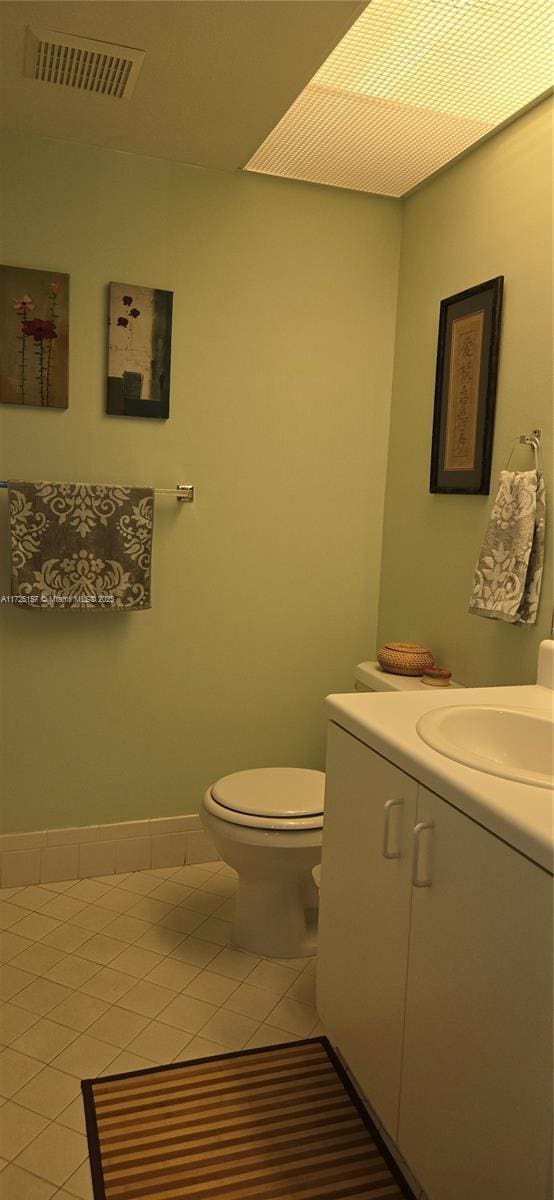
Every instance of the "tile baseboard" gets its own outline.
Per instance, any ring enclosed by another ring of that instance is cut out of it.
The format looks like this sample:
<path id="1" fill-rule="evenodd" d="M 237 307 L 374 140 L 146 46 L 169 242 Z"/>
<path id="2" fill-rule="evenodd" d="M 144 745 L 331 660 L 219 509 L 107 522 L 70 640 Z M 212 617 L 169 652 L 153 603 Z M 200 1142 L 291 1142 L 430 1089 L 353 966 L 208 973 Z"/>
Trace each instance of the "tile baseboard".
<path id="1" fill-rule="evenodd" d="M 76 827 L 0 835 L 0 887 L 14 887 L 135 871 L 214 861 L 219 857 L 211 839 L 203 829 L 198 814 L 80 827 Z"/>

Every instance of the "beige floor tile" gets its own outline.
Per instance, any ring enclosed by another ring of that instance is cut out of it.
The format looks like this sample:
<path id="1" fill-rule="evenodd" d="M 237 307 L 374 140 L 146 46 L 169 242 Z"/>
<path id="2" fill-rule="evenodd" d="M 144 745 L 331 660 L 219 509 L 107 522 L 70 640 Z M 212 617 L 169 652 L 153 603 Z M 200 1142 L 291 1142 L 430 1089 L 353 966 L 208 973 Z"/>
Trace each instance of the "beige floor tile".
<path id="1" fill-rule="evenodd" d="M 53 892 L 63 893 L 75 885 L 75 880 L 66 880 L 64 881 L 50 881 L 41 884 L 41 887 Z"/>
<path id="2" fill-rule="evenodd" d="M 122 1049 L 127 1047 L 130 1042 L 151 1022 L 148 1017 L 123 1009 L 114 1004 L 96 1021 L 88 1028 L 88 1035 Z"/>
<path id="3" fill-rule="evenodd" d="M 202 867 L 190 866 L 185 865 L 177 870 L 176 874 L 172 876 L 173 882 L 180 883 L 196 888 L 198 887 L 209 878 L 212 872 L 204 869 Z"/>
<path id="4" fill-rule="evenodd" d="M 57 1069 L 68 1073 L 82 1079 L 95 1077 L 109 1065 L 115 1056 L 115 1047 L 85 1034 L 80 1036 L 55 1059 L 52 1065 Z"/>
<path id="5" fill-rule="evenodd" d="M 198 937 L 225 946 L 229 943 L 231 931 L 231 926 L 230 922 L 221 920 L 215 917 L 210 917 L 199 926 L 196 931 Z"/>
<path id="6" fill-rule="evenodd" d="M 190 984 L 199 973 L 201 968 L 174 958 L 166 957 L 146 976 L 146 981 L 156 983 L 162 986 L 171 988 L 175 991 L 181 991 Z"/>
<path id="7" fill-rule="evenodd" d="M 218 1006 L 223 1004 L 237 987 L 237 981 L 216 973 L 210 969 L 204 969 L 184 990 L 186 994 Z"/>
<path id="8" fill-rule="evenodd" d="M 46 916 L 40 912 L 30 912 L 21 920 L 15 924 L 10 926 L 12 932 L 35 941 L 41 940 L 47 934 L 53 932 L 61 924 L 53 918 Z"/>
<path id="9" fill-rule="evenodd" d="M 0 1051 L 0 1095 L 7 1099 L 11 1098 L 31 1079 L 41 1070 L 41 1064 L 36 1059 L 16 1050 L 11 1046 Z"/>
<path id="10" fill-rule="evenodd" d="M 0 934 L 0 963 L 5 963 L 10 961 L 26 949 L 34 945 L 30 940 L 4 930 Z"/>
<path id="11" fill-rule="evenodd" d="M 61 921 L 65 922 L 70 920 L 75 916 L 82 912 L 85 907 L 85 903 L 65 894 L 50 898 L 49 902 L 42 910 L 46 915 L 51 916 Z"/>
<path id="12" fill-rule="evenodd" d="M 159 1015 L 158 1019 L 163 1023 L 172 1025 L 191 1034 L 197 1034 L 207 1022 L 218 1010 L 212 1005 L 189 996 L 181 995 L 173 1000 Z"/>
<path id="13" fill-rule="evenodd" d="M 299 1040 L 299 1038 L 291 1033 L 263 1023 L 246 1044 L 246 1048 L 254 1048 L 262 1046 L 270 1046 Z"/>
<path id="14" fill-rule="evenodd" d="M 6 887 L 0 888 L 0 900 L 8 900 L 23 890 L 23 886 L 15 886 L 11 887 Z"/>
<path id="15" fill-rule="evenodd" d="M 305 974 L 311 974 L 315 976 L 317 972 L 317 955 L 307 959 L 307 964 L 304 969 Z"/>
<path id="16" fill-rule="evenodd" d="M 81 989 L 86 995 L 93 996 L 112 1004 L 116 1003 L 134 984 L 133 977 L 111 967 L 103 967 L 94 976 L 82 985 Z"/>
<path id="17" fill-rule="evenodd" d="M 152 1018 L 159 1014 L 175 996 L 175 992 L 167 988 L 141 980 L 134 985 L 119 1001 L 119 1006 Z"/>
<path id="18" fill-rule="evenodd" d="M 157 880 L 149 873 L 139 873 L 130 874 L 127 879 L 120 884 L 121 888 L 134 894 L 139 895 L 148 895 L 157 885 Z"/>
<path id="19" fill-rule="evenodd" d="M 296 972 L 275 962 L 264 959 L 256 966 L 248 977 L 249 985 L 266 988 L 278 995 L 282 995 L 290 988 L 297 978 Z"/>
<path id="20" fill-rule="evenodd" d="M 158 925 L 150 929 L 150 931 L 135 944 L 138 948 L 148 950 L 159 954 L 163 957 L 170 954 L 172 950 L 184 940 L 185 934 L 181 931 L 175 931 Z"/>
<path id="21" fill-rule="evenodd" d="M 97 963 L 101 965 L 105 965 L 118 955 L 124 947 L 124 943 L 117 939 L 102 933 L 93 936 L 78 949 L 77 956 Z"/>
<path id="22" fill-rule="evenodd" d="M 79 1032 L 84 1031 L 108 1009 L 109 1005 L 101 999 L 86 994 L 81 991 L 71 993 L 49 1013 L 50 1019 Z"/>
<path id="23" fill-rule="evenodd" d="M 162 955 L 133 946 L 127 946 L 122 953 L 112 960 L 111 968 L 136 978 L 142 978 L 148 974 L 156 965 L 162 961 Z"/>
<path id="24" fill-rule="evenodd" d="M 32 1013 L 20 1008 L 15 1004 L 5 1003 L 0 1010 L 0 1044 L 8 1046 L 17 1038 L 28 1029 L 39 1019 L 37 1014 Z"/>
<path id="25" fill-rule="evenodd" d="M 110 888 L 114 888 L 125 882 L 130 876 L 130 872 L 114 874 L 103 876 L 93 877 L 94 881 L 105 885 Z"/>
<path id="26" fill-rule="evenodd" d="M 45 977 L 56 982 L 75 989 L 80 987 L 98 972 L 98 964 L 72 955 L 66 955 L 53 967 L 45 972 Z M 40 947 L 44 949 L 50 949 L 47 947 Z"/>
<path id="27" fill-rule="evenodd" d="M 29 1144 L 48 1124 L 47 1119 L 34 1113 L 12 1101 L 9 1101 L 0 1107 L 0 1155 L 9 1160 L 15 1158 L 23 1148 Z"/>
<path id="28" fill-rule="evenodd" d="M 232 922 L 235 915 L 236 901 L 236 897 L 232 896 L 227 899 L 217 907 L 215 914 L 219 919 L 227 920 Z M 208 893 L 203 893 L 206 895 L 212 895 Z M 221 897 L 216 898 L 220 901 Z"/>
<path id="29" fill-rule="evenodd" d="M 79 1093 L 71 1103 L 57 1116 L 58 1123 L 68 1127 L 75 1131 L 85 1134 L 86 1130 L 84 1108 L 80 1085 L 80 1081 L 73 1077 L 78 1085 Z"/>
<path id="30" fill-rule="evenodd" d="M 105 933 L 110 937 L 115 938 L 125 943 L 135 943 L 143 936 L 148 933 L 151 927 L 147 921 L 139 919 L 128 913 L 126 914 L 120 914 L 113 919 Z"/>
<path id="31" fill-rule="evenodd" d="M 201 890 L 226 898 L 232 895 L 236 892 L 238 885 L 238 880 L 218 874 L 212 876 L 202 884 L 200 886 Z"/>
<path id="32" fill-rule="evenodd" d="M 173 905 L 158 899 L 153 899 L 150 895 L 139 900 L 129 912 L 130 916 L 145 922 L 149 922 L 155 924 L 168 914 L 171 910 Z"/>
<path id="33" fill-rule="evenodd" d="M 17 896 L 14 901 L 18 906 L 33 911 L 37 911 L 43 908 L 51 899 L 51 897 L 46 889 L 34 885 L 25 887 L 18 891 Z"/>
<path id="34" fill-rule="evenodd" d="M 258 1026 L 259 1022 L 247 1016 L 241 1015 L 222 1008 L 218 1010 L 202 1028 L 202 1035 L 208 1039 L 227 1046 L 230 1049 L 239 1049 L 244 1047 L 249 1038 L 253 1036 Z"/>
<path id="35" fill-rule="evenodd" d="M 18 1092 L 17 1097 L 18 1104 L 50 1119 L 56 1118 L 76 1097 L 80 1098 L 80 1081 L 73 1076 L 53 1068 L 48 1065 Z"/>
<path id="36" fill-rule="evenodd" d="M 11 964 L 3 965 L 0 974 L 0 1000 L 7 1001 L 24 990 L 25 986 L 32 984 L 35 980 L 35 976 L 12 966 Z"/>
<path id="37" fill-rule="evenodd" d="M 198 966 L 200 968 L 206 965 L 218 955 L 220 949 L 216 944 L 204 941 L 193 936 L 190 936 L 180 943 L 171 953 L 170 957 Z"/>
<path id="38" fill-rule="evenodd" d="M 315 1004 L 315 976 L 307 973 L 303 972 L 292 985 L 286 995 L 314 1008 Z"/>
<path id="39" fill-rule="evenodd" d="M 238 874 L 235 869 L 225 864 L 220 864 L 219 874 L 232 878 L 238 881 Z"/>
<path id="40" fill-rule="evenodd" d="M 114 913 L 123 913 L 133 906 L 136 901 L 134 894 L 126 891 L 119 887 L 113 887 L 106 896 L 100 898 L 96 903 L 98 907 L 102 907 Z"/>
<path id="41" fill-rule="evenodd" d="M 156 1021 L 152 1021 L 130 1043 L 127 1048 L 131 1052 L 150 1059 L 158 1064 L 168 1063 L 177 1056 L 188 1040 L 188 1035 L 183 1031 L 172 1026 Z"/>
<path id="42" fill-rule="evenodd" d="M 281 1000 L 267 1018 L 266 1023 L 275 1026 L 280 1029 L 287 1030 L 300 1037 L 308 1037 L 311 1033 L 318 1021 L 318 1015 L 314 1008 L 286 997 Z"/>
<path id="43" fill-rule="evenodd" d="M 178 884 L 167 878 L 157 886 L 150 894 L 150 899 L 155 900 L 163 901 L 173 907 L 184 902 L 186 899 L 194 894 L 193 889 L 182 884 Z"/>
<path id="44" fill-rule="evenodd" d="M 13 1049 L 45 1063 L 49 1062 L 77 1037 L 76 1031 L 46 1018 L 42 1018 L 20 1036 L 13 1044 Z"/>
<path id="45" fill-rule="evenodd" d="M 91 931 L 77 926 L 73 924 L 67 923 L 60 925 L 60 927 L 44 937 L 42 944 L 54 946 L 67 953 L 71 953 L 85 942 L 91 935 Z"/>
<path id="46" fill-rule="evenodd" d="M 190 909 L 188 903 L 183 906 L 178 906 L 170 910 L 161 920 L 158 927 L 179 932 L 183 935 L 192 933 L 204 921 L 204 914 L 199 912 L 195 912 Z"/>
<path id="47" fill-rule="evenodd" d="M 83 1136 L 53 1122 L 40 1133 L 37 1138 L 18 1155 L 16 1164 L 59 1186 L 65 1183 L 87 1156 L 87 1142 Z"/>
<path id="48" fill-rule="evenodd" d="M 17 1005 L 25 1009 L 43 1016 L 47 1014 L 71 995 L 71 990 L 64 986 L 43 978 L 34 978 L 30 984 L 17 994 Z"/>
<path id="49" fill-rule="evenodd" d="M 271 959 L 271 961 L 283 966 L 290 970 L 293 970 L 297 975 L 304 971 L 307 963 L 311 961 L 310 956 L 305 956 L 298 958 Z"/>
<path id="50" fill-rule="evenodd" d="M 66 1189 L 72 1197 L 74 1196 L 81 1200 L 93 1200 L 93 1195 L 90 1165 L 89 1166 L 88 1156 L 77 1170 L 66 1182 Z"/>
<path id="51" fill-rule="evenodd" d="M 64 955 L 62 951 L 44 943 L 33 943 L 12 961 L 12 966 L 28 971 L 36 975 L 43 975 L 63 959 Z"/>
<path id="52" fill-rule="evenodd" d="M 22 909 L 8 902 L 0 902 L 0 929 L 7 929 L 11 927 L 22 920 Z"/>
<path id="53" fill-rule="evenodd" d="M 276 996 L 266 989 L 254 987 L 247 983 L 242 983 L 224 1003 L 224 1007 L 234 1012 L 248 1016 L 260 1022 L 264 1020 L 275 1006 Z"/>
<path id="54" fill-rule="evenodd" d="M 119 1053 L 119 1054 L 107 1068 L 100 1072 L 100 1075 L 105 1076 L 116 1075 L 127 1072 L 144 1070 L 159 1065 L 152 1061 L 129 1051 L 125 1049 Z"/>
<path id="55" fill-rule="evenodd" d="M 187 1061 L 193 1059 L 200 1059 L 205 1057 L 228 1053 L 229 1047 L 214 1042 L 200 1036 L 195 1036 L 190 1040 L 180 1052 L 176 1061 Z"/>
<path id="56" fill-rule="evenodd" d="M 74 899 L 93 904 L 103 897 L 107 895 L 110 889 L 107 885 L 98 882 L 92 879 L 84 879 L 79 881 L 69 890 L 68 895 Z"/>
<path id="57" fill-rule="evenodd" d="M 6 1168 L 2 1175 L 0 1183 L 0 1197 L 4 1200 L 50 1200 L 56 1193 L 56 1185 L 47 1182 L 11 1163 Z"/>
<path id="58" fill-rule="evenodd" d="M 114 917 L 114 912 L 97 904 L 91 904 L 84 907 L 82 911 L 72 918 L 72 924 L 80 929 L 88 931 L 88 936 L 101 931 L 113 921 Z"/>
<path id="59" fill-rule="evenodd" d="M 260 961 L 258 957 L 245 952 L 229 948 L 224 948 L 211 963 L 211 969 L 217 973 L 242 981 L 247 978 Z"/>
<path id="60" fill-rule="evenodd" d="M 210 893 L 201 890 L 191 891 L 190 896 L 182 902 L 183 906 L 190 911 L 194 911 L 205 916 L 211 915 L 221 907 L 222 900 L 221 896 Z"/>

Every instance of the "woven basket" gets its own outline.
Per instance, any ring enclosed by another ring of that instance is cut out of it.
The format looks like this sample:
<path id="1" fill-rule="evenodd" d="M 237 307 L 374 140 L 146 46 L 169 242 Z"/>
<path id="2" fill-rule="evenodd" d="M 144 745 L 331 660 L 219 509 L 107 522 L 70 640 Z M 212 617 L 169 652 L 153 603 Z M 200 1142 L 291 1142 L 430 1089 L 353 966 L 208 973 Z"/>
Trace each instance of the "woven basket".
<path id="1" fill-rule="evenodd" d="M 434 659 L 429 649 L 420 644 L 395 642 L 386 644 L 378 653 L 378 661 L 382 669 L 388 673 L 409 676 L 421 676 L 426 668 L 434 665 Z"/>

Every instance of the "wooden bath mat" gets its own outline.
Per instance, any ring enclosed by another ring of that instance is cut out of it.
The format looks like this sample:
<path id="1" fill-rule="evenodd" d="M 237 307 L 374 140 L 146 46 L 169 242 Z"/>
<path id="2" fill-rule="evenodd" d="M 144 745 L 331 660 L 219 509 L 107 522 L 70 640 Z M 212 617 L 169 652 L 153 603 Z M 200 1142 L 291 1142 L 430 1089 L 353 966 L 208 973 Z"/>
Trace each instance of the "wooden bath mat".
<path id="1" fill-rule="evenodd" d="M 412 1200 L 412 1194 L 389 1156 L 326 1038 L 316 1038 L 87 1081 L 82 1083 L 95 1200 L 356 1200 Z"/>

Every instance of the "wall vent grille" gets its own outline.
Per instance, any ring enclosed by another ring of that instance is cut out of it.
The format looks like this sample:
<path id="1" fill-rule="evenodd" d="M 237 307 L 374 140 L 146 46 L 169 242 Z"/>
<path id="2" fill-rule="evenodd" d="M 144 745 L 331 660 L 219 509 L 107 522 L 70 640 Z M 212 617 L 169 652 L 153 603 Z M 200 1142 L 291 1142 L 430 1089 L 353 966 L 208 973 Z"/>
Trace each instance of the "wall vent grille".
<path id="1" fill-rule="evenodd" d="M 99 42 L 46 29 L 39 30 L 28 27 L 26 34 L 24 75 L 38 81 L 118 99 L 128 99 L 132 93 L 145 56 L 145 51 L 105 42 Z"/>

